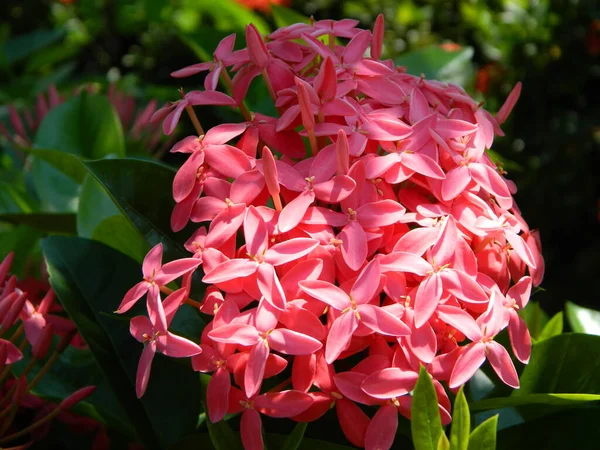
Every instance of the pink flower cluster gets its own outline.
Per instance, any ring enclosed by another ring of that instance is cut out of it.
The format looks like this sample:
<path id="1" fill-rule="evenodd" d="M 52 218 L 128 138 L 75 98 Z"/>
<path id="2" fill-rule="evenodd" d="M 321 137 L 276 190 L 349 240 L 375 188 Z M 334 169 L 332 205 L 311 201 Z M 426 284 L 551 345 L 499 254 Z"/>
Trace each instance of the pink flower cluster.
<path id="1" fill-rule="evenodd" d="M 388 449 L 393 443 L 399 413 L 410 418 L 411 397 L 421 364 L 432 375 L 444 424 L 450 422 L 450 402 L 441 381 L 454 390 L 466 383 L 486 360 L 505 384 L 518 389 L 519 379 L 508 351 L 493 338 L 507 326 L 515 358 L 526 364 L 530 355 L 530 336 L 517 311 L 527 304 L 532 287 L 541 283 L 544 267 L 538 234 L 527 227 L 512 197 L 515 187 L 486 153 L 519 96 L 519 84 L 495 118 L 456 85 L 426 80 L 382 59 L 383 17 L 379 17 L 372 32 L 358 29 L 355 20 L 326 20 L 280 28 L 264 40 L 251 24 L 246 31 L 247 49 L 234 51 L 235 34 L 224 39 L 214 52 L 214 61 L 187 67 L 172 74 L 178 78 L 208 71 L 203 90 L 182 94 L 182 99 L 154 114 L 171 134 L 185 109 L 199 133 L 181 140 L 171 151 L 189 154 L 173 181 L 173 230 L 180 231 L 188 222 L 203 223 L 186 243 L 192 257 L 161 265 L 162 246 L 153 248 L 144 262 L 144 280 L 128 292 L 118 312 L 125 312 L 146 293 L 149 317 L 134 317 L 130 332 L 145 345 L 138 371 L 138 396 L 144 393 L 155 351 L 174 357 L 191 357 L 194 370 L 213 374 L 207 389 L 208 416 L 215 423 L 227 414 L 241 412 L 241 433 L 245 449 L 263 449 L 260 414 L 312 422 L 335 406 L 343 432 L 352 444 L 369 449 Z M 168 332 L 170 322 L 181 303 L 195 303 L 188 298 L 191 274 L 201 268 L 208 288 L 199 309 L 214 317 L 196 343 Z M 228 105 L 238 108 L 246 122 L 221 124 L 204 133 L 193 107 L 199 105 Z M 249 111 L 244 100 L 252 81 L 266 83 L 280 117 L 270 117 Z M 291 379 L 268 391 L 261 389 L 264 380 L 287 370 Z M 165 285 L 182 276 L 182 288 L 172 293 Z M 357 404 L 379 407 L 370 419 Z M 220 81 L 229 95 L 216 91 Z M 338 46 L 338 38 L 350 41 Z"/>

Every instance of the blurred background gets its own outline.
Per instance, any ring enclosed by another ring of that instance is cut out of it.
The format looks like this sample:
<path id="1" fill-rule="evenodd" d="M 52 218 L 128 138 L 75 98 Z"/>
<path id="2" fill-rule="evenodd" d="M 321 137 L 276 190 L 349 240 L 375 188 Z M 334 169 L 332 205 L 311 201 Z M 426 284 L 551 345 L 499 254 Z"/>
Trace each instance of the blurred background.
<path id="1" fill-rule="evenodd" d="M 346 0 L 276 1 L 274 6 L 265 0 L 8 0 L 0 2 L 0 129 L 0 215 L 47 210 L 62 213 L 77 206 L 33 192 L 28 165 L 15 157 L 15 148 L 32 140 L 40 118 L 49 108 L 82 86 L 91 91 L 107 93 L 127 132 L 127 144 L 161 159 L 170 144 L 145 125 L 148 115 L 158 106 L 178 97 L 177 89 L 183 85 L 186 90 L 201 88 L 201 78 L 171 79 L 171 71 L 212 58 L 212 51 L 222 37 L 238 31 L 238 48 L 242 43 L 244 26 L 252 21 L 263 33 L 313 16 L 317 19 L 357 18 L 365 28 L 371 28 L 378 13 L 384 13 L 386 23 L 384 56 L 408 67 L 408 72 L 459 83 L 495 113 L 517 81 L 524 83 L 521 98 L 505 128 L 506 136 L 496 140 L 493 150 L 519 188 L 516 200 L 531 228 L 539 228 L 547 267 L 543 290 L 534 296 L 548 314 L 560 311 L 567 300 L 599 309 L 600 301 L 596 286 L 600 262 L 600 93 L 600 3 L 593 0 Z M 0 226 L 0 255 L 12 247 L 31 248 L 39 234 L 34 223 L 29 233 L 5 223 Z M 266 94 L 253 91 L 252 109 L 269 113 L 260 103 Z M 216 114 L 202 119 L 209 125 L 225 118 Z M 185 136 L 188 130 L 181 129 L 178 136 Z"/>

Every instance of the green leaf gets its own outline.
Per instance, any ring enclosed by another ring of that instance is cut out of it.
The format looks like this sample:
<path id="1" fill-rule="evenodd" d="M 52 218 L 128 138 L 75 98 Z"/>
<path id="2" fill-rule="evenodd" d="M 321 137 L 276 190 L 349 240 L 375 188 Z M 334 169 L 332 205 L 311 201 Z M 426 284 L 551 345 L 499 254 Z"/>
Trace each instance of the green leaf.
<path id="1" fill-rule="evenodd" d="M 519 390 L 515 390 L 511 396 L 515 397 L 539 393 L 600 394 L 600 366 L 596 357 L 600 352 L 600 337 L 591 335 L 574 333 L 565 333 L 533 344 L 531 357 L 520 378 L 521 385 Z"/>
<path id="2" fill-rule="evenodd" d="M 496 431 L 498 419 L 498 414 L 486 420 L 473 430 L 470 436 L 468 450 L 492 450 L 496 448 Z"/>
<path id="3" fill-rule="evenodd" d="M 295 426 L 293 431 L 288 436 L 281 450 L 297 450 L 300 446 L 303 440 L 304 436 L 308 423 L 304 422 L 300 422 Z"/>
<path id="4" fill-rule="evenodd" d="M 125 141 L 120 119 L 107 97 L 100 95 L 92 95 L 84 92 L 79 95 L 52 109 L 45 117 L 37 131 L 34 146 L 38 148 L 55 149 L 93 159 L 98 159 L 110 154 L 125 156 Z"/>
<path id="5" fill-rule="evenodd" d="M 93 353 L 103 373 L 145 447 L 151 449 L 163 448 L 194 432 L 200 412 L 200 388 L 197 377 L 186 361 L 178 361 L 158 355 L 154 358 L 150 380 L 146 393 L 140 401 L 135 396 L 135 381 L 138 360 L 143 346 L 130 335 L 128 320 L 113 313 L 126 291 L 140 280 L 140 266 L 130 258 L 102 244 L 82 238 L 53 236 L 43 240 L 42 247 L 48 266 L 51 284 L 61 302 Z M 132 313 L 144 312 L 144 306 L 141 302 Z"/>
<path id="6" fill-rule="evenodd" d="M 411 429 L 413 442 L 416 450 L 436 450 L 438 442 L 443 431 L 439 412 L 437 395 L 430 376 L 424 367 L 421 367 L 418 380 L 415 388 L 413 394 L 411 410 Z"/>
<path id="7" fill-rule="evenodd" d="M 598 424 L 600 420 L 600 407 L 588 407 L 575 410 L 564 411 L 533 420 L 529 420 L 521 424 L 503 429 L 497 433 L 497 449 L 504 450 L 534 449 L 553 450 L 575 449 L 580 450 L 597 450 L 600 439 L 600 428 Z"/>
<path id="8" fill-rule="evenodd" d="M 523 309 L 519 311 L 519 315 L 523 318 L 526 323 L 529 330 L 532 338 L 537 339 L 542 331 L 543 327 L 547 323 L 549 319 L 547 315 L 541 308 L 538 302 L 531 302 Z"/>
<path id="9" fill-rule="evenodd" d="M 77 213 L 77 230 L 80 237 L 92 238 L 95 229 L 102 221 L 110 217 L 120 214 L 119 210 L 102 185 L 98 182 L 96 178 L 89 174 L 87 168 L 82 164 L 83 168 L 87 174 L 85 180 L 82 185 L 81 192 L 79 199 L 79 207 Z"/>
<path id="10" fill-rule="evenodd" d="M 566 302 L 566 313 L 567 319 L 571 328 L 574 332 L 596 335 L 600 335 L 600 311 L 595 310 L 582 307 L 570 302 Z"/>
<path id="11" fill-rule="evenodd" d="M 31 257 L 31 252 L 35 249 L 39 239 L 41 238 L 41 232 L 26 225 L 21 225 L 0 233 L 0 261 L 4 259 L 12 250 L 15 256 L 11 268 L 13 274 L 19 275 L 26 263 Z"/>
<path id="12" fill-rule="evenodd" d="M 31 213 L 27 214 L 0 214 L 0 221 L 11 223 L 16 225 L 25 224 L 39 230 L 54 233 L 59 233 L 74 234 L 76 231 L 76 221 L 75 214 L 69 213 Z"/>
<path id="13" fill-rule="evenodd" d="M 437 450 L 450 450 L 450 442 L 447 437 L 445 433 L 442 433 L 440 436 L 437 447 Z"/>
<path id="14" fill-rule="evenodd" d="M 535 404 L 544 405 L 570 405 L 595 401 L 600 401 L 600 394 L 526 394 L 524 395 L 514 395 L 509 397 L 493 398 L 483 400 L 471 403 L 470 408 L 474 411 L 484 411 L 503 408 Z"/>
<path id="15" fill-rule="evenodd" d="M 22 150 L 49 164 L 76 183 L 81 184 L 84 180 L 87 174 L 87 171 L 81 159 L 74 154 L 59 150 L 35 148 L 24 148 L 23 146 Z"/>
<path id="16" fill-rule="evenodd" d="M 56 29 L 50 30 L 40 29 L 30 33 L 20 35 L 6 41 L 3 45 L 2 51 L 8 63 L 12 64 L 21 60 L 41 49 L 47 47 L 61 39 L 64 35 L 63 29 Z"/>
<path id="17" fill-rule="evenodd" d="M 450 440 L 450 448 L 453 450 L 467 450 L 469 441 L 470 427 L 470 419 L 469 404 L 468 406 L 463 390 L 462 386 L 456 397 L 453 410 Z"/>
<path id="18" fill-rule="evenodd" d="M 440 81 L 453 82 L 464 86 L 469 80 L 473 71 L 471 62 L 474 51 L 472 47 L 465 47 L 455 50 L 447 50 L 438 45 L 434 45 L 398 56 L 394 60 L 397 65 L 403 66 L 407 66 L 407 72 L 418 76 L 422 74 L 429 79 L 435 79 Z"/>
<path id="19" fill-rule="evenodd" d="M 285 27 L 297 23 L 310 23 L 310 19 L 294 10 L 280 5 L 272 4 L 271 9 L 276 26 L 279 28 Z"/>
<path id="20" fill-rule="evenodd" d="M 210 420 L 206 420 L 206 424 L 208 429 L 211 441 L 216 450 L 242 450 L 243 448 L 239 434 L 234 432 L 229 426 L 227 422 L 223 420 L 213 424 Z M 261 432 L 260 430 L 256 430 L 256 432 Z"/>
<path id="21" fill-rule="evenodd" d="M 128 220 L 123 215 L 119 214 L 105 219 L 95 228 L 92 239 L 105 244 L 131 257 L 136 261 L 141 263 L 149 250 L 149 246 L 136 231 Z"/>
<path id="22" fill-rule="evenodd" d="M 32 163 L 33 183 L 40 198 L 42 209 L 46 211 L 76 211 L 79 192 L 79 184 L 83 182 L 85 175 L 80 162 L 74 155 L 90 159 L 97 159 L 110 155 L 125 156 L 125 142 L 119 117 L 106 97 L 93 95 L 84 92 L 51 110 L 41 123 L 34 141 L 34 148 L 51 150 L 31 150 L 38 153 Z M 60 155 L 61 151 L 72 156 Z"/>
<path id="23" fill-rule="evenodd" d="M 187 228 L 178 233 L 171 232 L 170 217 L 175 203 L 172 197 L 172 181 L 175 173 L 173 169 L 158 163 L 147 161 L 131 159 L 111 159 L 84 163 L 89 171 L 104 187 L 115 203 L 150 246 L 163 242 L 165 257 L 169 260 L 190 256 L 183 245 L 192 233 L 191 229 Z"/>
<path id="24" fill-rule="evenodd" d="M 539 341 L 545 340 L 551 337 L 562 334 L 563 328 L 563 313 L 559 312 L 545 325 L 537 339 Z"/>
<path id="25" fill-rule="evenodd" d="M 25 185 L 23 172 L 15 170 L 0 170 L 0 213 L 30 213 L 37 209 L 37 203 L 29 194 Z"/>

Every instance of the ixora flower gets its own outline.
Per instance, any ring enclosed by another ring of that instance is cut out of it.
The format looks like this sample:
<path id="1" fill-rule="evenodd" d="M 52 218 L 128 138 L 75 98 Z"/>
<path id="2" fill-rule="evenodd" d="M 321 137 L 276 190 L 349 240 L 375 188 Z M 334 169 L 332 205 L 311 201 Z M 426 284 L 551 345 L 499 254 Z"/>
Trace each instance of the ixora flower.
<path id="1" fill-rule="evenodd" d="M 391 447 L 399 414 L 410 418 L 411 394 L 423 365 L 434 381 L 443 423 L 451 421 L 447 389 L 457 390 L 487 361 L 505 384 L 518 389 L 519 379 L 508 350 L 493 339 L 507 327 L 513 354 L 522 363 L 529 361 L 531 343 L 527 327 L 516 311 L 527 304 L 532 287 L 540 284 L 544 270 L 539 235 L 524 222 L 512 196 L 516 189 L 486 153 L 517 100 L 522 86 L 517 85 L 495 117 L 458 86 L 411 75 L 388 60 L 380 60 L 384 20 L 380 15 L 372 32 L 358 29 L 356 20 L 324 21 L 287 26 L 263 38 L 251 24 L 247 29 L 247 49 L 233 51 L 234 36 L 227 36 L 218 47 L 213 62 L 193 65 L 173 73 L 177 78 L 209 72 L 204 91 L 195 91 L 154 115 L 170 134 L 186 110 L 198 133 L 177 143 L 171 151 L 190 155 L 173 180 L 173 229 L 182 230 L 189 221 L 200 223 L 186 245 L 191 257 L 161 265 L 159 246 L 151 250 L 143 266 L 144 279 L 125 296 L 119 313 L 147 292 L 149 317 L 132 319 L 131 333 L 146 346 L 138 373 L 138 394 L 142 394 L 150 375 L 150 361 L 156 350 L 173 357 L 191 356 L 194 370 L 214 374 L 207 391 L 208 418 L 218 422 L 228 413 L 241 413 L 241 436 L 246 449 L 262 448 L 260 413 L 304 422 L 316 420 L 335 405 L 342 430 L 351 443 L 372 450 Z M 190 302 L 214 317 L 195 344 L 168 331 L 171 317 L 188 298 L 191 274 L 200 269 L 208 288 L 202 303 Z M 244 118 L 240 123 L 221 124 L 205 132 L 194 111 L 194 105 L 234 106 Z M 264 81 L 279 115 L 271 118 L 249 110 L 244 100 L 250 84 Z M 262 381 L 287 369 L 291 369 L 291 377 L 268 392 Z M 175 292 L 163 285 L 182 277 L 182 288 Z M 344 359 L 362 360 L 352 370 Z"/>

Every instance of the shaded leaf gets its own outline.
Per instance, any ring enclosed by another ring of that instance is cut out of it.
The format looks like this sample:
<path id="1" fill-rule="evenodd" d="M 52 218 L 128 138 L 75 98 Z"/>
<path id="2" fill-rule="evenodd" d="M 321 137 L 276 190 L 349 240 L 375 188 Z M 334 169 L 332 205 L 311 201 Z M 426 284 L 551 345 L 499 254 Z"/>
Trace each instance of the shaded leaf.
<path id="1" fill-rule="evenodd" d="M 105 219 L 96 227 L 91 238 L 105 244 L 129 256 L 138 262 L 142 262 L 149 249 L 148 245 L 136 231 L 128 220 L 123 215 L 119 214 Z"/>
<path id="2" fill-rule="evenodd" d="M 77 231 L 79 236 L 88 238 L 92 238 L 95 229 L 103 220 L 121 213 L 102 185 L 98 181 L 96 178 L 89 174 L 87 168 L 83 166 L 86 173 L 85 181 L 83 182 L 79 199 L 79 207 L 77 213 Z"/>
<path id="3" fill-rule="evenodd" d="M 31 213 L 27 214 L 0 214 L 0 221 L 11 223 L 16 225 L 25 224 L 39 230 L 54 233 L 59 233 L 74 234 L 76 231 L 76 221 L 75 214 L 69 213 Z"/>
<path id="4" fill-rule="evenodd" d="M 7 61 L 10 65 L 27 57 L 35 52 L 56 42 L 64 36 L 64 31 L 58 28 L 50 30 L 44 29 L 39 29 L 30 33 L 20 35 L 6 41 L 3 45 L 2 51 Z"/>
<path id="5" fill-rule="evenodd" d="M 140 279 L 140 266 L 130 258 L 102 244 L 81 238 L 53 236 L 43 240 L 42 247 L 47 262 L 52 286 L 65 309 L 88 344 L 116 396 L 144 445 L 149 449 L 166 447 L 194 431 L 200 414 L 200 387 L 196 376 L 187 361 L 178 361 L 158 355 L 154 359 L 152 373 L 146 394 L 140 401 L 135 396 L 135 383 L 137 364 L 143 346 L 129 335 L 129 321 L 113 313 L 126 291 Z M 144 305 L 140 302 L 133 314 L 144 311 Z"/>
<path id="6" fill-rule="evenodd" d="M 442 81 L 452 82 L 463 85 L 470 79 L 470 74 L 472 71 L 472 66 L 471 62 L 474 52 L 473 48 L 469 47 L 460 47 L 456 49 L 446 49 L 439 45 L 433 45 L 404 54 L 394 58 L 394 62 L 398 65 L 407 67 L 407 72 L 418 76 L 422 74 L 427 78 Z"/>
<path id="7" fill-rule="evenodd" d="M 472 411 L 483 411 L 502 408 L 535 404 L 542 405 L 563 405 L 567 406 L 579 403 L 583 403 L 596 401 L 600 401 L 600 394 L 527 394 L 523 395 L 515 395 L 508 397 L 486 399 L 469 404 Z"/>
<path id="8" fill-rule="evenodd" d="M 303 424 L 302 422 L 297 424 L 292 432 L 288 436 L 281 450 L 297 450 L 300 446 L 303 440 L 304 436 L 308 423 L 304 422 Z"/>
<path id="9" fill-rule="evenodd" d="M 272 4 L 271 9 L 276 26 L 279 28 L 285 27 L 297 23 L 310 23 L 310 18 L 309 18 L 290 8 L 285 7 L 280 5 Z"/>

